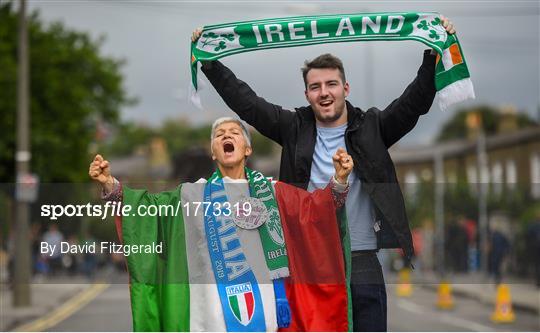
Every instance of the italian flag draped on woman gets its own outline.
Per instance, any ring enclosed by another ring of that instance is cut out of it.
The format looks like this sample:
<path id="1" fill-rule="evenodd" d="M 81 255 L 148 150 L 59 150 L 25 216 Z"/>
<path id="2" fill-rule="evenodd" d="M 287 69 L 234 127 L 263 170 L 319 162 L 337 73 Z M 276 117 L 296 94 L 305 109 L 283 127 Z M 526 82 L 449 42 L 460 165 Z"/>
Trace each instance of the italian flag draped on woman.
<path id="1" fill-rule="evenodd" d="M 105 200 L 118 201 L 130 206 L 132 214 L 116 217 L 117 232 L 122 244 L 135 248 L 156 248 L 161 245 L 161 251 L 132 252 L 127 257 L 134 331 L 347 331 L 352 327 L 349 283 L 350 245 L 346 222 L 342 211 L 348 190 L 348 177 L 353 167 L 353 160 L 342 147 L 332 156 L 335 173 L 326 188 L 312 193 L 281 182 L 271 182 L 262 173 L 245 168 L 245 160 L 252 152 L 249 134 L 241 122 L 233 118 L 219 118 L 212 127 L 212 157 L 219 168 L 207 179 L 201 179 L 195 183 L 184 183 L 174 190 L 153 194 L 147 191 L 128 188 L 111 176 L 109 162 L 98 155 L 90 165 L 89 175 L 102 185 Z M 160 214 L 150 215 L 151 210 Z"/>
<path id="2" fill-rule="evenodd" d="M 202 215 L 195 216 L 192 208 L 189 217 L 185 208 L 178 216 L 141 217 L 137 216 L 117 217 L 117 228 L 119 236 L 124 244 L 149 245 L 163 243 L 163 253 L 135 253 L 126 257 L 130 276 L 130 289 L 134 331 L 230 331 L 226 322 L 212 267 Z M 352 326 L 349 316 L 348 285 L 346 277 L 342 243 L 346 226 L 342 225 L 340 230 L 336 216 L 336 209 L 329 188 L 311 193 L 277 181 L 273 186 L 282 226 L 290 274 L 284 281 L 285 292 L 290 306 L 290 326 L 281 331 L 348 331 Z M 136 207 L 140 205 L 174 205 L 203 201 L 206 179 L 195 183 L 186 183 L 171 191 L 155 194 L 123 187 L 123 203 Z M 264 326 L 256 330 L 268 331 L 277 330 L 274 288 L 269 276 L 256 276 L 262 299 L 263 310 L 264 318 Z M 248 289 L 231 292 L 228 302 L 233 311 L 239 313 L 238 317 L 232 319 L 244 324 L 253 319 L 253 301 Z M 256 271 L 264 262 L 263 256 L 256 251 L 258 237 L 256 233 L 246 234 L 251 230 L 238 230 L 244 253 L 252 270 Z M 247 324 L 243 331 L 248 331 Z"/>

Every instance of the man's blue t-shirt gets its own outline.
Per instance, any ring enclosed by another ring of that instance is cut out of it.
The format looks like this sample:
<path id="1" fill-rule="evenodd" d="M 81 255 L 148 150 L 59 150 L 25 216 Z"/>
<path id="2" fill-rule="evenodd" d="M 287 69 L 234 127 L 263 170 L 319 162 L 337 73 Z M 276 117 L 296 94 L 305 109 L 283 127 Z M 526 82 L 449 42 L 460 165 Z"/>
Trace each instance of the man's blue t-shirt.
<path id="1" fill-rule="evenodd" d="M 368 194 L 362 188 L 362 183 L 353 170 L 349 177 L 350 186 L 346 204 L 346 208 L 349 230 L 351 238 L 351 248 L 353 251 L 358 250 L 370 250 L 377 249 L 377 245 L 375 233 L 373 228 L 374 222 L 372 214 L 372 204 Z M 317 135 L 308 189 L 311 192 L 316 189 L 325 188 L 331 177 L 335 175 L 335 170 L 333 166 L 332 157 L 339 147 L 346 149 L 344 136 L 347 124 L 331 128 L 321 127 L 317 127 Z"/>

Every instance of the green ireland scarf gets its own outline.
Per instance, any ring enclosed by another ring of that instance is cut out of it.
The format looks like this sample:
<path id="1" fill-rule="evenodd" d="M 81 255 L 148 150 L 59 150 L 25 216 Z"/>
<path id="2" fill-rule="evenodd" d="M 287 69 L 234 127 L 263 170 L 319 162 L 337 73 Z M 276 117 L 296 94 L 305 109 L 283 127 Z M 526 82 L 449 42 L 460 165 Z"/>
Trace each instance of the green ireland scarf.
<path id="1" fill-rule="evenodd" d="M 434 12 L 428 13 L 405 12 L 401 13 L 378 13 L 308 16 L 269 19 L 205 26 L 201 36 L 191 47 L 192 101 L 200 107 L 200 101 L 197 94 L 197 65 L 198 61 L 214 60 L 238 53 L 268 49 L 327 43 L 362 41 L 416 40 L 431 47 L 438 53 L 435 71 L 435 82 L 440 108 L 444 110 L 454 103 L 474 98 L 474 91 L 461 46 L 455 34 L 449 36 L 440 23 L 440 15 Z"/>
<path id="2" fill-rule="evenodd" d="M 250 192 L 250 196 L 259 200 L 264 204 L 267 214 L 267 219 L 265 223 L 257 228 L 261 241 L 266 262 L 272 280 L 289 276 L 289 263 L 285 244 L 285 240 L 278 208 L 274 193 L 270 181 L 260 172 L 245 168 L 245 172 L 248 180 Z M 223 178 L 219 169 L 207 180 L 211 182 L 216 178 Z"/>

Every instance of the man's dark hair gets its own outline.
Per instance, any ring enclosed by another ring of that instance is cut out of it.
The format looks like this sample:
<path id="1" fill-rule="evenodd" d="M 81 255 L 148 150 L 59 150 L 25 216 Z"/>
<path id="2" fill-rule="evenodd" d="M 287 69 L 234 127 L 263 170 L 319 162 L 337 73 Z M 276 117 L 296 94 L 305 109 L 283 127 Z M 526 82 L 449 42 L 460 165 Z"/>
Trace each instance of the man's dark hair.
<path id="1" fill-rule="evenodd" d="M 306 60 L 302 69 L 301 69 L 305 86 L 307 89 L 307 76 L 308 72 L 312 69 L 327 69 L 325 68 L 334 69 L 338 69 L 342 80 L 343 84 L 345 84 L 346 80 L 342 61 L 337 57 L 331 54 L 327 53 L 321 55 L 310 61 Z"/>

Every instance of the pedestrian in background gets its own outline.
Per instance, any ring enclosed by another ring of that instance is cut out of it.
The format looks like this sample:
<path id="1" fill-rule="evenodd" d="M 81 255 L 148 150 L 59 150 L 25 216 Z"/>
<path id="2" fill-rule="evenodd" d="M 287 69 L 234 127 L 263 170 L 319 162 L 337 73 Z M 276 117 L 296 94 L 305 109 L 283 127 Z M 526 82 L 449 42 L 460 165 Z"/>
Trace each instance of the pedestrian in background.
<path id="1" fill-rule="evenodd" d="M 51 223 L 49 229 L 43 236 L 43 242 L 45 242 L 50 246 L 54 246 L 52 253 L 47 254 L 47 257 L 46 257 L 51 275 L 57 275 L 60 271 L 62 267 L 61 243 L 64 239 L 64 237 L 60 231 L 56 223 Z"/>
<path id="2" fill-rule="evenodd" d="M 494 280 L 497 285 L 501 283 L 502 277 L 502 265 L 504 260 L 508 254 L 510 250 L 510 243 L 508 239 L 501 231 L 495 229 L 490 233 L 489 264 L 489 268 L 490 276 L 494 278 Z"/>

